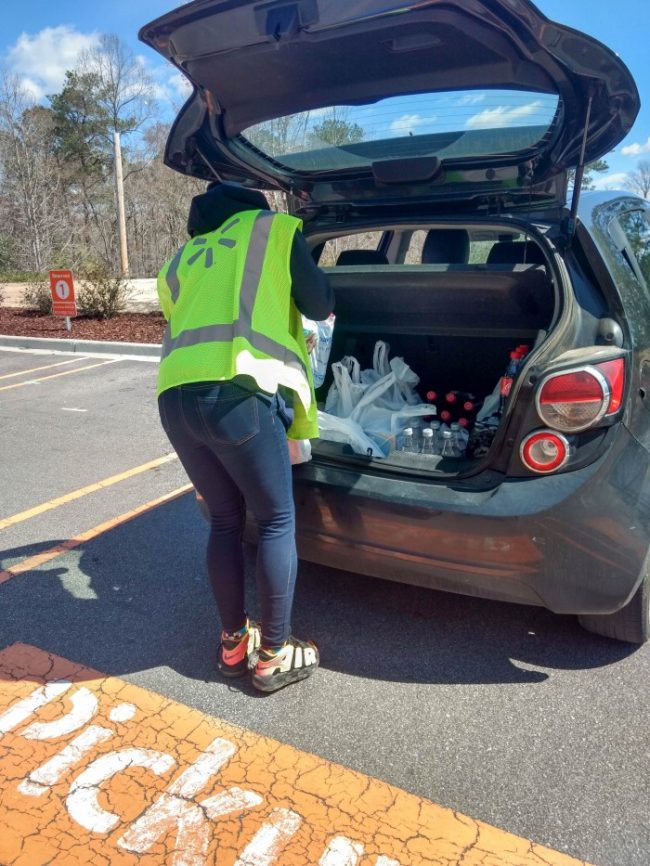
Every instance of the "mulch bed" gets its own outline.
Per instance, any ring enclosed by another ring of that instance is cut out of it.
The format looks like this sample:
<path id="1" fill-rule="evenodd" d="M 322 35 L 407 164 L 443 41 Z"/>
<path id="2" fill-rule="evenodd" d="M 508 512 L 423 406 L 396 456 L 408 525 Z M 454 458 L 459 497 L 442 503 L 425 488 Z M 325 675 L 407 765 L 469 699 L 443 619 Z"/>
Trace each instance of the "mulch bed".
<path id="1" fill-rule="evenodd" d="M 20 308 L 0 307 L 0 335 L 85 340 L 114 341 L 138 343 L 161 343 L 165 325 L 164 317 L 159 313 L 123 313 L 111 319 L 102 320 L 80 317 L 72 319 L 72 329 L 69 333 L 65 327 L 65 319 L 41 314 L 36 311 Z"/>

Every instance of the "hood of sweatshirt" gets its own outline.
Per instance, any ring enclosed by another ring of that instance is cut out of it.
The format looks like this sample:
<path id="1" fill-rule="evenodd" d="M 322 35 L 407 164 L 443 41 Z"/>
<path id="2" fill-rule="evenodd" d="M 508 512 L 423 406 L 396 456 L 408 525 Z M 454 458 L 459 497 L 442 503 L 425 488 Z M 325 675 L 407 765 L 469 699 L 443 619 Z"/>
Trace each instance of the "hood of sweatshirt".
<path id="1" fill-rule="evenodd" d="M 191 237 L 208 233 L 215 230 L 236 213 L 246 210 L 268 210 L 269 206 L 267 200 L 261 192 L 232 183 L 222 182 L 210 186 L 206 192 L 194 197 L 191 204 L 187 224 L 188 233 Z"/>

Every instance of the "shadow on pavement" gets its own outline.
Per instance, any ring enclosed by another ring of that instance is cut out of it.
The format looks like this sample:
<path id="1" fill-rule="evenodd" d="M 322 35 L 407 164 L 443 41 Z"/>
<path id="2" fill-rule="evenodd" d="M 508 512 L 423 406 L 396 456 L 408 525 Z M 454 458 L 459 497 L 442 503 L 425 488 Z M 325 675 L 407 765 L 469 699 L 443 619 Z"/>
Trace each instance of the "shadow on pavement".
<path id="1" fill-rule="evenodd" d="M 204 549 L 207 531 L 191 496 L 184 496 L 133 520 L 0 586 L 0 649 L 15 642 L 31 644 L 108 674 L 121 675 L 165 666 L 188 678 L 205 682 L 221 681 L 214 664 L 220 626 L 205 572 Z M 635 652 L 635 647 L 592 636 L 580 629 L 574 617 L 559 617 L 542 609 L 469 598 L 373 579 L 301 562 L 292 625 L 297 636 L 313 638 L 321 647 L 322 667 L 358 677 L 396 682 L 449 684 L 538 683 L 547 680 L 550 673 L 535 668 L 567 670 L 590 669 L 615 663 Z M 2 568 L 54 547 L 60 541 L 53 540 L 0 552 Z M 254 611 L 254 549 L 246 551 L 250 611 Z M 246 680 L 232 683 L 231 687 L 255 694 Z"/>

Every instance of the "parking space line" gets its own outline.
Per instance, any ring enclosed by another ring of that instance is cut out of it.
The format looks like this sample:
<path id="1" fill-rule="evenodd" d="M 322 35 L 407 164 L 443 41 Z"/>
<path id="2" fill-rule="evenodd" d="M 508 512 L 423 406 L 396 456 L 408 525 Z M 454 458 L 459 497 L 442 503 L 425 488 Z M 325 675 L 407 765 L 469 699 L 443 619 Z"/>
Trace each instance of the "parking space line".
<path id="1" fill-rule="evenodd" d="M 0 774 L 4 779 L 0 810 L 0 861 L 7 866 L 52 863 L 80 866 L 99 862 L 118 866 L 205 866 L 219 862 L 247 866 L 448 866 L 587 866 L 584 862 L 279 741 L 233 725 L 135 685 L 26 644 L 17 643 L 0 652 Z"/>
<path id="2" fill-rule="evenodd" d="M 169 493 L 148 502 L 115 518 L 108 520 L 49 549 L 25 559 L 5 570 L 0 572 L 0 585 L 20 574 L 34 569 L 66 552 L 71 550 L 90 540 L 127 522 L 161 505 L 171 501 L 194 489 L 190 483 Z"/>
<path id="3" fill-rule="evenodd" d="M 38 505 L 0 520 L 0 530 L 19 523 L 87 495 L 109 487 L 122 481 L 177 459 L 176 453 L 172 453 L 150 461 L 141 465 L 114 475 Z"/>
<path id="4" fill-rule="evenodd" d="M 0 380 L 2 380 L 45 370 L 79 361 L 84 361 L 88 360 L 88 356 L 80 356 L 68 360 L 24 370 L 3 375 L 0 376 Z"/>
<path id="5" fill-rule="evenodd" d="M 0 392 L 25 386 L 37 382 L 39 383 L 51 379 L 78 373 L 82 371 L 91 369 L 109 364 L 117 363 L 122 358 L 112 358 L 114 359 L 107 360 L 84 367 L 74 369 L 43 377 L 36 380 L 32 380 L 25 382 L 16 383 L 0 387 Z"/>

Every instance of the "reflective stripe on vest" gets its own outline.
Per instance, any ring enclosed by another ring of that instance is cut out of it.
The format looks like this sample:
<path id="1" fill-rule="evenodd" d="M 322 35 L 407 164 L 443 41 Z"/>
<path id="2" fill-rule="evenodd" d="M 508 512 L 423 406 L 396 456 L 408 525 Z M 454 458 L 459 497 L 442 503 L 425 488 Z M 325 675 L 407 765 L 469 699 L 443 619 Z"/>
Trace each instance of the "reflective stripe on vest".
<path id="1" fill-rule="evenodd" d="M 252 318 L 274 213 L 260 212 L 257 216 L 252 230 L 243 273 L 239 299 L 239 318 L 231 324 L 218 324 L 183 330 L 175 337 L 171 337 L 171 325 L 167 324 L 163 340 L 161 361 L 165 359 L 176 349 L 196 346 L 206 342 L 231 342 L 237 337 L 245 338 L 252 347 L 290 366 L 298 366 L 307 376 L 306 367 L 302 358 L 294 352 L 252 328 Z M 182 247 L 171 262 L 165 277 L 174 302 L 178 299 L 180 288 L 177 272 L 184 248 Z M 189 266 L 201 255 L 203 251 L 199 251 L 187 261 Z M 232 242 L 221 238 L 218 242 L 228 246 Z M 232 220 L 224 231 L 240 220 Z M 205 239 L 197 238 L 196 244 Z"/>
<path id="2" fill-rule="evenodd" d="M 181 246 L 170 263 L 166 276 L 166 281 L 169 288 L 172 302 L 176 304 L 180 289 L 180 283 L 177 274 L 178 269 L 185 247 Z"/>

